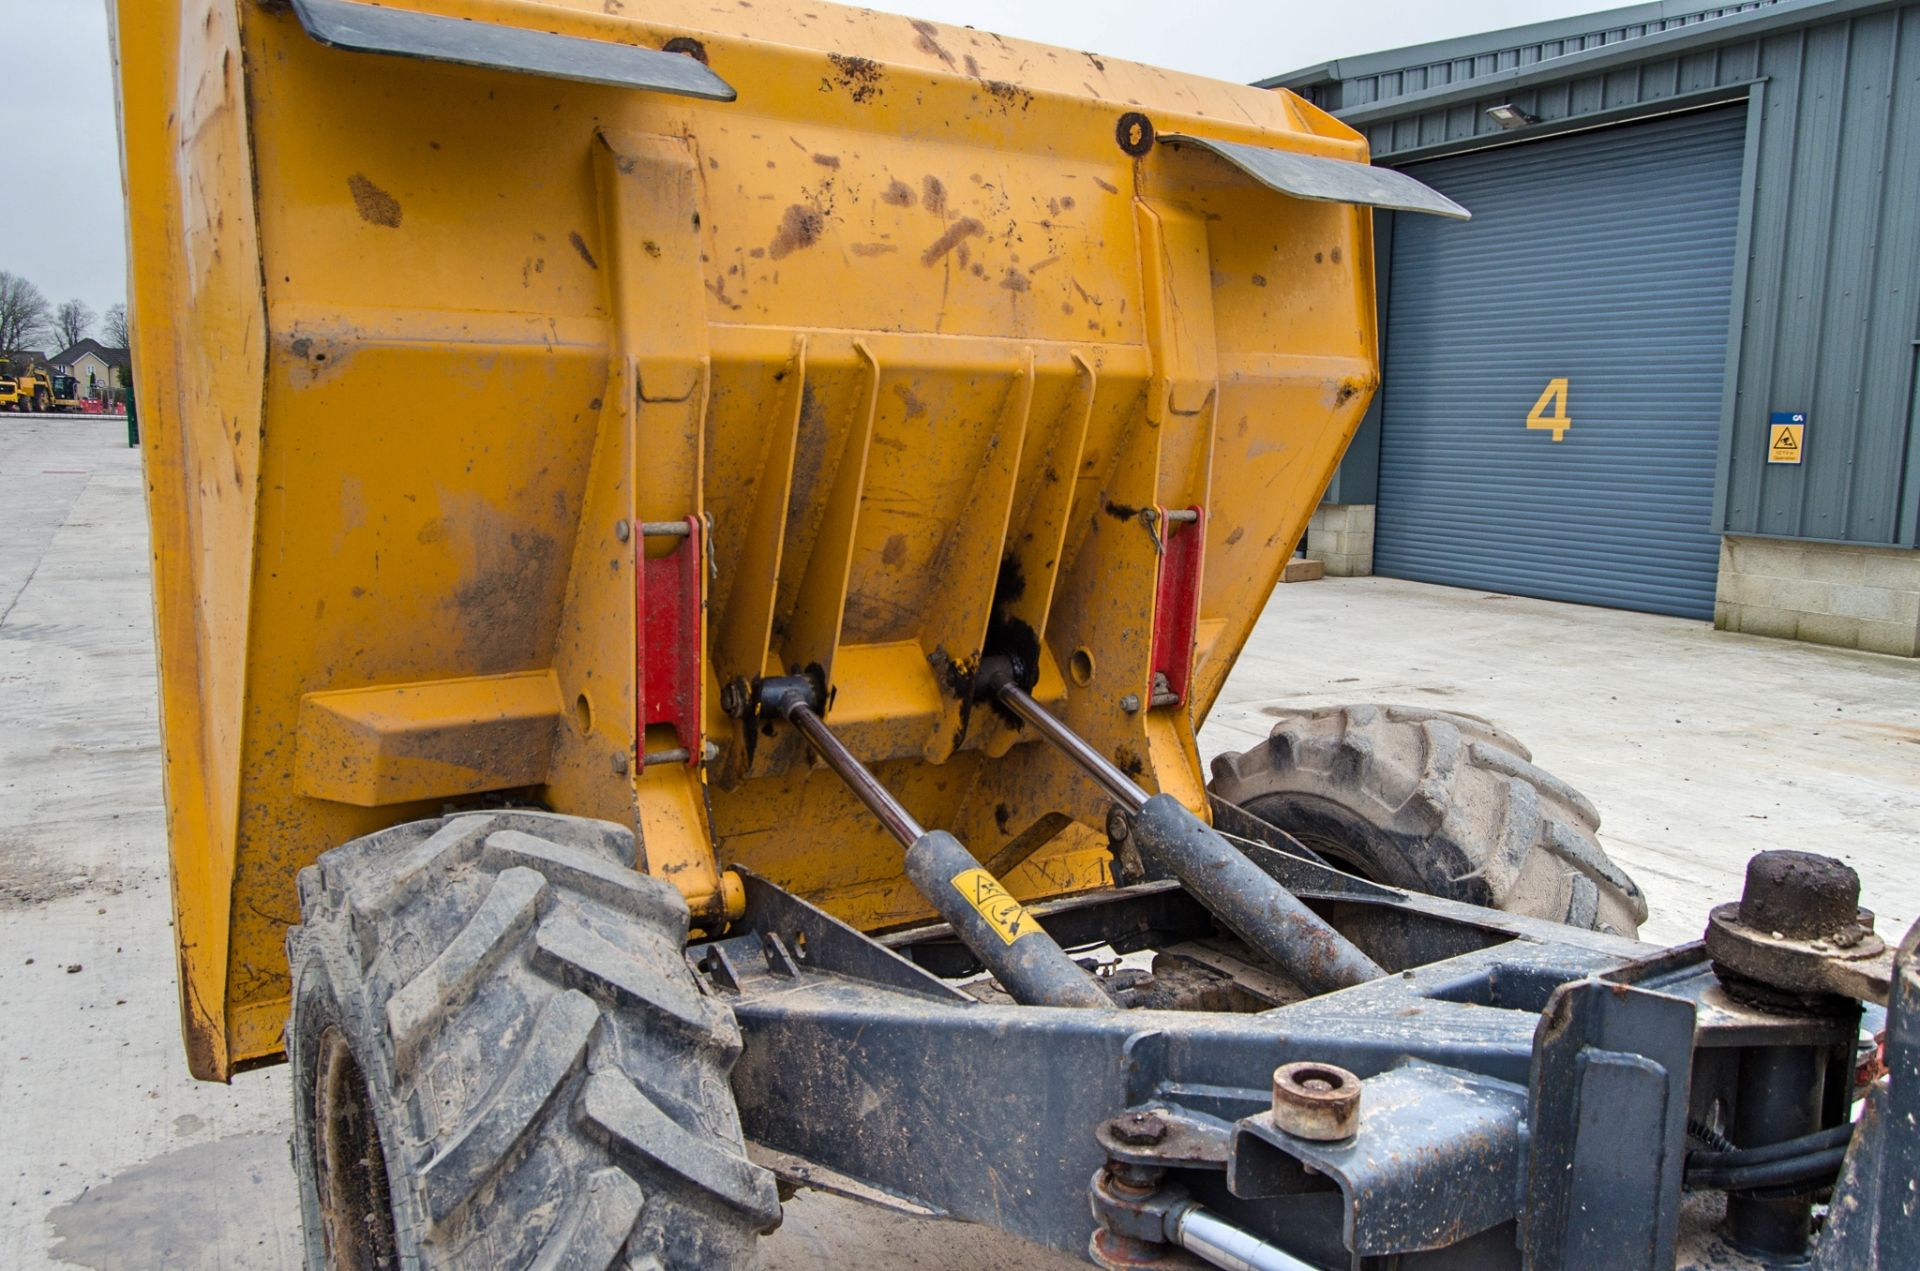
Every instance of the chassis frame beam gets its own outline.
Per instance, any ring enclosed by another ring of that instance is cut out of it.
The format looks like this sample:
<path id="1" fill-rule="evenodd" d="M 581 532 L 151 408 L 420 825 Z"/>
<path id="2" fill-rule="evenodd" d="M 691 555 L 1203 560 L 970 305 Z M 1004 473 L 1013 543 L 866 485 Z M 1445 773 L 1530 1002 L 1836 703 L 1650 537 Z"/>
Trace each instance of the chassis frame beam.
<path id="1" fill-rule="evenodd" d="M 1609 1267 L 1671 1267 L 1685 1168 L 1687 1116 L 1732 1093 L 1741 1050 L 1851 1045 L 1845 1025 L 1811 1016 L 1770 1015 L 1726 997 L 1699 945 L 1663 951 L 1628 940 L 1377 887 L 1289 857 L 1283 868 L 1315 910 L 1391 972 L 1382 979 L 1253 1013 L 1023 1007 L 978 1000 L 950 982 L 976 969 L 950 929 L 936 924 L 869 938 L 762 878 L 747 878 L 747 915 L 728 938 L 689 951 L 737 1015 L 747 1044 L 733 1084 L 749 1138 L 918 1207 L 992 1225 L 1057 1249 L 1085 1254 L 1095 1229 L 1088 1184 L 1121 1150 L 1137 1163 L 1156 1163 L 1208 1213 L 1315 1266 L 1358 1267 L 1363 1258 L 1398 1255 L 1412 1268 L 1431 1258 L 1471 1256 L 1475 1266 L 1582 1267 L 1603 1247 Z M 1174 882 L 1162 881 L 1031 907 L 1035 918 L 1069 950 L 1104 944 L 1120 951 L 1232 936 Z M 1293 1060 L 1339 1065 L 1363 1078 L 1362 1130 L 1338 1155 L 1295 1143 L 1266 1123 L 1274 1067 Z M 1427 1152 L 1451 1153 L 1464 1181 L 1525 1180 L 1475 1195 L 1473 1204 L 1412 1165 Z M 1122 1147 L 1102 1127 L 1127 1111 L 1151 1111 L 1174 1130 L 1158 1145 Z M 1436 1115 L 1385 1115 L 1433 1098 Z"/>

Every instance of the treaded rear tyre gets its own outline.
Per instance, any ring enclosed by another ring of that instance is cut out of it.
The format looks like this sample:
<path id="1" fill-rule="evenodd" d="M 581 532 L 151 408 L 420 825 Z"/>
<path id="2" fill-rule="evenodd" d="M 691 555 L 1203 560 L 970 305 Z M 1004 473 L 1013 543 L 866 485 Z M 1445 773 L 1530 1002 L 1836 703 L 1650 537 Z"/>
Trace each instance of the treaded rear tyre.
<path id="1" fill-rule="evenodd" d="M 1633 936 L 1648 914 L 1639 888 L 1607 856 L 1598 841 L 1599 812 L 1571 786 L 1532 764 L 1530 752 L 1510 735 L 1477 717 L 1404 706 L 1357 705 L 1293 711 L 1281 717 L 1264 746 L 1214 759 L 1212 793 L 1291 833 L 1331 860 L 1380 883 L 1538 918 Z"/>
<path id="2" fill-rule="evenodd" d="M 677 889 L 635 871 L 633 834 L 613 824 L 512 810 L 399 825 L 329 852 L 298 876 L 304 923 L 287 938 L 295 991 L 287 1034 L 295 1109 L 294 1150 L 309 1267 L 737 1269 L 753 1265 L 757 1235 L 777 1226 L 781 1211 L 772 1174 L 748 1162 L 727 1077 L 742 1045 L 731 1011 L 704 993 L 684 961 L 689 912 Z"/>

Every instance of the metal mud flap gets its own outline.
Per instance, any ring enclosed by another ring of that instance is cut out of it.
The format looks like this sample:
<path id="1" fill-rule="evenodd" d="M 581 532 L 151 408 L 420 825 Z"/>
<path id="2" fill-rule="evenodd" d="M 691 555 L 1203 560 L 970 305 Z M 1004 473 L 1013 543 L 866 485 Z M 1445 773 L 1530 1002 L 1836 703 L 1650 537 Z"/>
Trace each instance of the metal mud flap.
<path id="1" fill-rule="evenodd" d="M 1345 203 L 1396 211 L 1424 213 L 1462 221 L 1471 219 L 1471 213 L 1463 206 L 1402 171 L 1364 163 L 1190 135 L 1165 134 L 1158 141 L 1174 148 L 1192 148 L 1213 154 L 1258 183 L 1280 193 L 1311 201 Z"/>
<path id="2" fill-rule="evenodd" d="M 544 30 L 387 7 L 358 0 L 293 0 L 293 7 L 305 31 L 319 43 L 345 51 L 406 57 L 727 102 L 735 100 L 735 89 L 688 51 L 660 50 L 605 40 L 555 34 Z"/>

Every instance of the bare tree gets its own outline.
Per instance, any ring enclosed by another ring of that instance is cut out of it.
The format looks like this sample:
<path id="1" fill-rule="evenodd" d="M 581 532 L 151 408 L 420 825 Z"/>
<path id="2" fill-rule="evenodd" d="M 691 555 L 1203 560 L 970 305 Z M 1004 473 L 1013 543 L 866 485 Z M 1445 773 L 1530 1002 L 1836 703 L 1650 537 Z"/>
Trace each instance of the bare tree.
<path id="1" fill-rule="evenodd" d="M 102 340 L 108 348 L 125 349 L 130 347 L 129 327 L 126 306 L 120 302 L 108 307 L 102 319 Z"/>
<path id="2" fill-rule="evenodd" d="M 97 315 L 80 299 L 71 299 L 60 304 L 54 314 L 53 326 L 60 349 L 69 348 L 88 336 Z"/>
<path id="3" fill-rule="evenodd" d="M 24 277 L 0 271 L 0 351 L 19 351 L 42 339 L 49 332 L 50 307 L 44 295 L 36 285 Z"/>

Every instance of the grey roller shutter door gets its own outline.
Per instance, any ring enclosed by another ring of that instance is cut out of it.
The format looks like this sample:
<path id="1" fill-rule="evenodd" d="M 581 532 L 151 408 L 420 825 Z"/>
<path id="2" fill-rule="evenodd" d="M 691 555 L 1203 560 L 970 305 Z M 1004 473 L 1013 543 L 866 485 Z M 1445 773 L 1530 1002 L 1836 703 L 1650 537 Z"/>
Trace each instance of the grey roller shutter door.
<path id="1" fill-rule="evenodd" d="M 1712 509 L 1743 152 L 1745 108 L 1711 110 L 1432 161 L 1407 170 L 1473 211 L 1470 224 L 1401 216 L 1394 227 L 1374 569 L 1384 575 L 1695 618 L 1712 616 L 1719 544 Z M 1546 402 L 1542 423 L 1562 414 L 1572 421 L 1560 440 L 1526 422 L 1554 380 L 1567 381 L 1565 408 Z"/>

